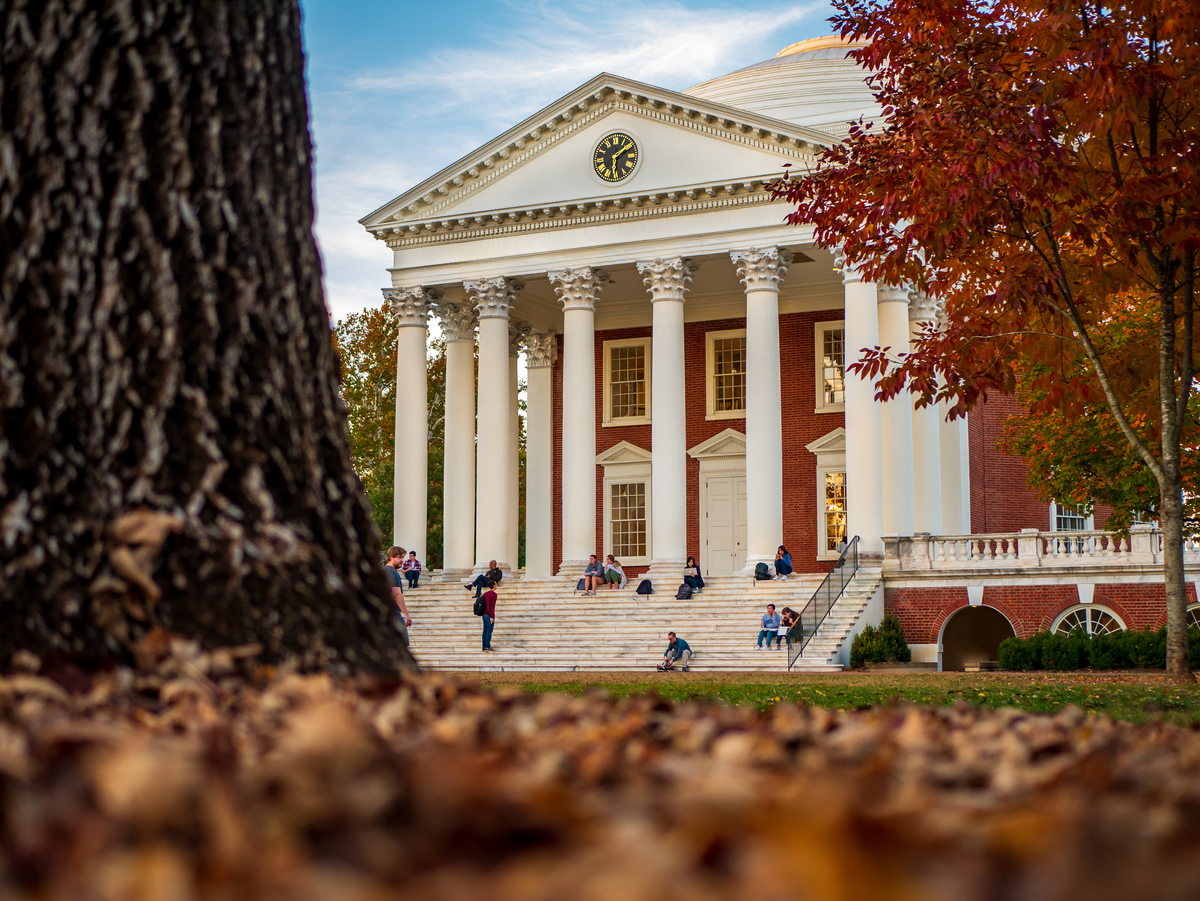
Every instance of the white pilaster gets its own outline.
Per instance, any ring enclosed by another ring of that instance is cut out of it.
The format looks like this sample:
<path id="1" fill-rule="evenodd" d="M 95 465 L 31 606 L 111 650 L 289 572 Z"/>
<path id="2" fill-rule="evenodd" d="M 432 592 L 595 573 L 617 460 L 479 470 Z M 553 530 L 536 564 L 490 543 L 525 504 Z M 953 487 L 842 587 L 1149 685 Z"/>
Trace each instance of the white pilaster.
<path id="1" fill-rule="evenodd" d="M 407 550 L 415 550 L 422 561 L 426 560 L 428 462 L 427 323 L 431 303 L 439 297 L 435 290 L 418 286 L 382 289 L 398 322 L 396 414 L 395 425 L 394 511 L 393 542 Z"/>
<path id="2" fill-rule="evenodd" d="M 883 479 L 882 428 L 881 406 L 874 400 L 875 389 L 871 380 L 847 371 L 845 375 L 845 409 L 848 534 L 860 536 L 860 554 L 881 556 L 883 551 L 881 536 L 883 532 L 882 509 Z M 843 265 L 841 270 L 845 292 L 845 362 L 847 367 L 858 359 L 861 350 L 879 345 L 879 308 L 876 285 L 862 280 L 861 274 L 851 266 Z"/>
<path id="3" fill-rule="evenodd" d="M 942 501 L 943 533 L 951 535 L 971 534 L 969 451 L 967 418 L 960 418 L 950 422 L 945 419 L 950 406 L 944 403 L 939 405 L 939 428 L 942 484 L 943 488 Z"/>
<path id="4" fill-rule="evenodd" d="M 503 569 L 511 569 L 516 562 L 506 559 L 510 553 L 511 499 L 508 483 L 511 473 L 510 453 L 511 443 L 509 419 L 511 415 L 509 349 L 509 315 L 517 293 L 524 285 L 519 281 L 499 277 L 465 281 L 464 285 L 479 317 L 478 452 L 478 494 L 476 568 L 485 567 L 494 558 Z"/>
<path id="5" fill-rule="evenodd" d="M 773 562 L 776 549 L 783 542 L 783 482 L 779 324 L 779 287 L 790 265 L 792 254 L 783 247 L 730 252 L 746 294 L 746 425 L 747 571 L 753 571 L 758 562 Z"/>
<path id="6" fill-rule="evenodd" d="M 474 350 L 476 317 L 473 308 L 468 305 L 443 304 L 437 310 L 446 343 L 446 386 L 444 430 L 443 569 L 446 574 L 461 574 L 472 569 L 475 561 L 475 357 Z"/>
<path id="7" fill-rule="evenodd" d="M 519 430 L 518 363 L 519 354 L 528 326 L 521 323 L 509 322 L 509 384 L 510 394 L 508 423 L 509 429 L 509 467 L 508 486 L 510 507 L 509 512 L 508 545 L 507 556 L 514 570 L 518 569 L 519 561 L 520 518 L 519 498 L 520 468 Z"/>
<path id="8" fill-rule="evenodd" d="M 651 414 L 652 418 L 651 513 L 651 573 L 677 577 L 687 555 L 686 485 L 686 402 L 683 313 L 685 294 L 690 288 L 696 266 L 688 259 L 670 258 L 638 262 L 637 267 L 651 296 L 652 307 Z"/>
<path id="9" fill-rule="evenodd" d="M 582 267 L 549 272 L 548 276 L 563 306 L 564 324 L 562 423 L 562 559 L 558 572 L 567 574 L 581 572 L 590 555 L 599 553 L 596 531 L 596 409 L 594 313 L 596 305 L 608 277 L 603 271 Z"/>
<path id="10" fill-rule="evenodd" d="M 552 386 L 553 365 L 557 354 L 556 335 L 533 332 L 526 339 L 527 381 L 526 456 L 526 539 L 525 578 L 530 579 L 549 578 L 553 573 L 552 548 L 553 515 L 552 486 Z"/>
<path id="11" fill-rule="evenodd" d="M 914 406 L 912 411 L 914 512 L 913 521 L 915 531 L 942 535 L 943 527 L 941 444 L 938 403 L 920 407 Z M 931 299 L 914 292 L 909 295 L 910 340 L 918 336 L 927 324 L 936 321 L 937 307 Z"/>
<path id="12" fill-rule="evenodd" d="M 882 442 L 888 453 L 883 455 L 883 490 L 882 521 L 884 534 L 912 535 L 914 515 L 912 404 L 910 394 L 905 391 L 882 405 Z M 879 314 L 879 345 L 890 348 L 892 357 L 908 354 L 909 348 L 908 291 L 894 286 L 879 286 L 877 290 Z"/>

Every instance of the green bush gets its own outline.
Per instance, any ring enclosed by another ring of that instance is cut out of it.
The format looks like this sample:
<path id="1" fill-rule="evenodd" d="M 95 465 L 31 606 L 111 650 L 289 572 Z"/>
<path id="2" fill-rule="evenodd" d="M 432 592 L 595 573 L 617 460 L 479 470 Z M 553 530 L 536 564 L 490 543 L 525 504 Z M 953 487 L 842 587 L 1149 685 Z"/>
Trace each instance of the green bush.
<path id="1" fill-rule="evenodd" d="M 1068 671 L 1080 669 L 1086 663 L 1088 638 L 1077 630 L 1069 634 L 1050 634 L 1044 641 L 1041 652 L 1042 665 L 1044 669 L 1054 671 Z"/>
<path id="2" fill-rule="evenodd" d="M 1089 668 L 1096 670 L 1126 669 L 1131 668 L 1164 669 L 1166 662 L 1166 627 L 1158 630 L 1129 630 L 1088 637 L 1081 629 L 1066 635 L 1039 632 L 1028 639 L 1008 638 L 1001 643 L 998 656 L 1001 669 L 1011 671 L 1028 671 L 1042 669 L 1061 671 Z M 1193 667 L 1200 669 L 1200 629 L 1192 627 L 1189 631 L 1189 655 Z"/>
<path id="3" fill-rule="evenodd" d="M 1113 633 L 1092 636 L 1087 647 L 1087 663 L 1090 668 L 1095 670 L 1114 669 L 1126 669 L 1132 665 L 1130 661 L 1125 639 L 1125 633 Z"/>
<path id="4" fill-rule="evenodd" d="M 861 668 L 868 663 L 899 662 L 911 662 L 911 653 L 898 618 L 891 616 L 886 616 L 878 628 L 868 625 L 853 641 L 850 653 L 850 668 Z"/>
<path id="5" fill-rule="evenodd" d="M 1012 671 L 1033 671 L 1041 668 L 1040 647 L 1035 646 L 1032 641 L 1011 637 L 1000 642 L 998 653 L 998 661 L 1001 669 Z"/>
<path id="6" fill-rule="evenodd" d="M 1128 631 L 1113 634 L 1121 636 L 1123 646 L 1130 666 L 1140 668 L 1164 669 L 1166 662 L 1166 627 L 1156 632 L 1148 630 L 1140 631 Z"/>

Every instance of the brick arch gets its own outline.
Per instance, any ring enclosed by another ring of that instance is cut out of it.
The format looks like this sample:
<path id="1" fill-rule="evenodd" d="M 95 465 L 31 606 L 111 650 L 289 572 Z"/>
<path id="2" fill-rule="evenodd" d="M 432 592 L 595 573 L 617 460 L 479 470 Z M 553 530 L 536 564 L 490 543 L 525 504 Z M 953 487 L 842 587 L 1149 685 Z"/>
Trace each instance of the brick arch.
<path id="1" fill-rule="evenodd" d="M 958 611 L 969 607 L 969 603 L 965 598 L 945 604 L 939 612 L 932 635 L 935 641 L 940 644 L 943 635 L 946 622 Z M 995 610 L 1003 616 L 1012 626 L 1017 637 L 1029 637 L 1021 633 L 1026 624 L 1003 603 L 990 603 L 986 595 L 981 605 Z"/>

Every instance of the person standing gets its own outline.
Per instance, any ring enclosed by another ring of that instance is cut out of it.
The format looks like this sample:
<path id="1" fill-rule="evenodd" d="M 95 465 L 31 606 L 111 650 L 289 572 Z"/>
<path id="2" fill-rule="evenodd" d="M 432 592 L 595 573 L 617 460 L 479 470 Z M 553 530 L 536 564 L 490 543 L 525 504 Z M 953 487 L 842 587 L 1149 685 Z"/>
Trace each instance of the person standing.
<path id="1" fill-rule="evenodd" d="M 679 637 L 673 631 L 668 633 L 668 645 L 665 652 L 663 661 L 657 668 L 661 671 L 669 671 L 676 668 L 675 663 L 679 663 L 678 670 L 687 671 L 689 662 L 692 652 L 687 642 Z"/>
<path id="2" fill-rule="evenodd" d="M 496 612 L 497 594 L 495 590 L 496 584 L 493 580 L 488 580 L 487 589 L 481 596 L 484 603 L 482 642 L 482 652 L 492 652 L 491 639 L 494 627 Z"/>
<path id="3" fill-rule="evenodd" d="M 769 650 L 772 638 L 779 639 L 778 630 L 781 623 L 781 617 L 777 612 L 774 604 L 767 604 L 766 612 L 761 619 L 761 627 L 758 636 L 756 650 L 763 650 L 763 641 L 765 636 Z"/>
<path id="4" fill-rule="evenodd" d="M 405 557 L 405 550 L 397 546 L 391 546 L 385 554 L 386 560 L 384 568 L 390 584 L 393 598 L 397 608 L 396 617 L 396 628 L 401 632 L 406 646 L 410 643 L 408 628 L 412 622 L 404 600 L 402 585 L 402 580 L 399 570 Z"/>
<path id="5" fill-rule="evenodd" d="M 416 557 L 415 551 L 410 551 L 408 555 L 404 560 L 401 566 L 402 572 L 408 583 L 409 589 L 415 589 L 417 585 L 422 568 L 420 561 Z"/>

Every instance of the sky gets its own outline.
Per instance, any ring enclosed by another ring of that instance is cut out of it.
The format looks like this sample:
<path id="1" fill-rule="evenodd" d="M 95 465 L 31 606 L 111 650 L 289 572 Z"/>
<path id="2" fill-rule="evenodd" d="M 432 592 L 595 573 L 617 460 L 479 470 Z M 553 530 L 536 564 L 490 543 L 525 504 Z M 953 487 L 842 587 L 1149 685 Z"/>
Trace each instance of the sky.
<path id="1" fill-rule="evenodd" d="M 789 43 L 830 33 L 831 5 L 825 0 L 778 2 L 774 0 L 386 0 L 301 0 L 313 136 L 316 147 L 317 238 L 324 264 L 326 296 L 332 321 L 381 302 L 392 254 L 357 223 L 359 219 L 604 70 L 676 91 L 771 57 Z"/>

